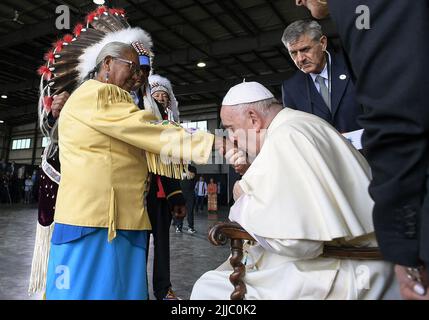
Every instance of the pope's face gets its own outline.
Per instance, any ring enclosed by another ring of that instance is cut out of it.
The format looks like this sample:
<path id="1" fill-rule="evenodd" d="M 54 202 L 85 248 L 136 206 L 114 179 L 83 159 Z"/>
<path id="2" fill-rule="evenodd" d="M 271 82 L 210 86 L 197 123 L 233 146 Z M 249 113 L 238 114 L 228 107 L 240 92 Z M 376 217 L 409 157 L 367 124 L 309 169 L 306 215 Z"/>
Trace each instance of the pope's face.
<path id="1" fill-rule="evenodd" d="M 323 69 L 326 63 L 325 52 L 327 41 L 326 37 L 323 35 L 319 41 L 313 40 L 309 35 L 305 34 L 298 38 L 295 42 L 287 43 L 287 48 L 291 57 L 296 65 L 302 72 L 307 73 L 320 73 Z"/>
<path id="2" fill-rule="evenodd" d="M 256 157 L 260 150 L 261 146 L 261 134 L 259 130 L 255 130 L 255 126 L 247 111 L 243 112 L 243 109 L 226 106 L 222 106 L 220 115 L 223 126 L 227 131 L 228 137 L 231 142 L 237 142 L 238 148 L 246 152 L 251 157 Z"/>
<path id="3" fill-rule="evenodd" d="M 305 6 L 310 11 L 312 16 L 317 19 L 321 19 L 326 18 L 329 14 L 327 3 L 328 0 L 296 0 L 296 5 L 299 6 Z"/>

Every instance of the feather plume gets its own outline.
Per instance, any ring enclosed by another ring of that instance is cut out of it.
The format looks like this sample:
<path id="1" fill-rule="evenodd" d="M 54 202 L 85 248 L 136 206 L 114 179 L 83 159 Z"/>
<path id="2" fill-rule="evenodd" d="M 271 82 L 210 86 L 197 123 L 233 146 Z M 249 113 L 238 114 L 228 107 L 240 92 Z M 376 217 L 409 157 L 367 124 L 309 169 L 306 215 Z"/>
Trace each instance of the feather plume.
<path id="1" fill-rule="evenodd" d="M 54 54 L 52 50 L 50 50 L 45 54 L 44 59 L 46 61 L 50 64 L 53 63 L 55 59 Z"/>
<path id="2" fill-rule="evenodd" d="M 42 76 L 45 80 L 50 80 L 52 75 L 52 73 L 46 65 L 42 65 L 44 66 L 39 67 L 38 72 L 38 74 Z"/>
<path id="3" fill-rule="evenodd" d="M 73 31 L 73 33 L 75 36 L 76 37 L 80 36 L 81 33 L 83 28 L 84 28 L 83 24 L 79 23 L 75 26 L 75 27 Z"/>
<path id="4" fill-rule="evenodd" d="M 62 41 L 65 43 L 71 43 L 73 39 L 73 35 L 69 34 L 68 34 L 64 36 Z"/>
<path id="5" fill-rule="evenodd" d="M 79 23 L 73 28 L 73 34 L 68 34 L 53 44 L 53 48 L 45 54 L 46 65 L 39 67 L 38 72 L 41 76 L 40 87 L 39 110 L 40 124 L 43 123 L 42 119 L 49 111 L 49 105 L 50 97 L 67 90 L 70 94 L 78 86 L 86 75 L 94 69 L 96 58 L 103 47 L 108 43 L 115 41 L 126 43 L 131 43 L 135 41 L 140 41 L 150 52 L 152 45 L 152 41 L 150 35 L 140 28 L 131 28 L 126 19 L 124 10 L 115 8 L 113 10 L 103 6 L 87 14 L 85 19 L 86 25 Z M 43 130 L 44 134 L 50 134 Z"/>

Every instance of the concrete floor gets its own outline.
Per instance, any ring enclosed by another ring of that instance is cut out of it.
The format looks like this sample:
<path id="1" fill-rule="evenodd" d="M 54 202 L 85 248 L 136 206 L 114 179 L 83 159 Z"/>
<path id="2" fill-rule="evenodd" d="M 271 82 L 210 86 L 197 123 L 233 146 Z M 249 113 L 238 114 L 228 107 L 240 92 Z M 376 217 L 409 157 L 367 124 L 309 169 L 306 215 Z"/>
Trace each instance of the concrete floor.
<path id="1" fill-rule="evenodd" d="M 36 205 L 0 205 L 0 300 L 17 300 L 40 299 L 40 295 L 30 296 L 27 293 L 35 236 L 37 217 L 37 210 Z M 210 244 L 207 239 L 207 231 L 214 222 L 226 220 L 227 214 L 227 209 L 221 210 L 216 219 L 208 219 L 206 214 L 199 213 L 195 217 L 195 228 L 198 232 L 194 234 L 187 234 L 187 224 L 185 220 L 183 233 L 175 233 L 174 227 L 170 227 L 171 263 L 171 280 L 174 290 L 180 298 L 186 299 L 190 297 L 193 284 L 202 274 L 217 267 L 226 260 L 229 254 L 229 247 L 216 247 Z M 150 254 L 149 259 L 148 277 L 152 280 L 152 257 Z M 154 299 L 151 287 L 150 289 L 150 298 Z"/>
<path id="2" fill-rule="evenodd" d="M 37 210 L 36 205 L 19 205 L 9 206 L 0 204 L 0 300 L 18 300 L 41 299 L 41 295 L 29 296 L 27 292 L 33 251 L 37 217 Z M 193 285 L 202 274 L 217 267 L 229 257 L 229 246 L 217 247 L 210 244 L 207 239 L 207 231 L 214 222 L 226 220 L 228 210 L 222 209 L 218 216 L 208 219 L 207 214 L 200 213 L 195 216 L 195 224 L 196 234 L 182 233 L 175 233 L 174 227 L 170 227 L 171 265 L 171 280 L 174 290 L 181 299 L 189 299 Z M 398 290 L 394 290 L 386 299 L 391 300 L 400 299 Z M 149 258 L 148 276 L 151 282 L 152 276 L 152 253 Z M 149 290 L 150 299 L 154 299 L 151 283 Z M 187 224 L 185 219 L 183 230 L 187 230 Z M 151 247 L 150 253 L 154 252 Z"/>

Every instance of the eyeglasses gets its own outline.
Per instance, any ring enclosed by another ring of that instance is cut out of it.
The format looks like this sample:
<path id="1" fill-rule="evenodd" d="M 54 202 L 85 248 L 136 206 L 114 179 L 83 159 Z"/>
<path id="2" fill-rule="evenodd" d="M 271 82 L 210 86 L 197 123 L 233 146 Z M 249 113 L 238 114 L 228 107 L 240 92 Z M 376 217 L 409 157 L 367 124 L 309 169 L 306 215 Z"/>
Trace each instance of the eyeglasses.
<path id="1" fill-rule="evenodd" d="M 120 58 L 116 57 L 112 57 L 113 60 L 117 60 L 121 62 L 125 63 L 129 65 L 130 69 L 129 69 L 131 73 L 136 75 L 139 77 L 141 76 L 143 72 L 142 71 L 135 63 L 129 60 L 127 60 Z"/>

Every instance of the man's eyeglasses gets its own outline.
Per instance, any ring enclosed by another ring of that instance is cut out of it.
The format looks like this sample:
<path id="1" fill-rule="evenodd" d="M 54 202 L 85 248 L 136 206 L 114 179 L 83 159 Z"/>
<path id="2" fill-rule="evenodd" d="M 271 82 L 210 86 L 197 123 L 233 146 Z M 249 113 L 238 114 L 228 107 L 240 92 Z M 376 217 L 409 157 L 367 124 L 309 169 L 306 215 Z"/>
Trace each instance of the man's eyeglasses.
<path id="1" fill-rule="evenodd" d="M 116 57 L 112 57 L 113 60 L 117 60 L 121 62 L 125 63 L 129 65 L 130 71 L 131 73 L 136 75 L 139 77 L 141 76 L 143 72 L 140 69 L 135 63 L 129 60 L 127 60 L 120 58 Z"/>

